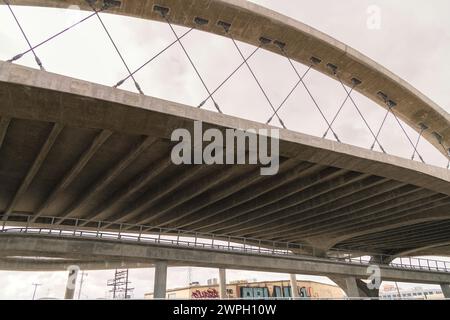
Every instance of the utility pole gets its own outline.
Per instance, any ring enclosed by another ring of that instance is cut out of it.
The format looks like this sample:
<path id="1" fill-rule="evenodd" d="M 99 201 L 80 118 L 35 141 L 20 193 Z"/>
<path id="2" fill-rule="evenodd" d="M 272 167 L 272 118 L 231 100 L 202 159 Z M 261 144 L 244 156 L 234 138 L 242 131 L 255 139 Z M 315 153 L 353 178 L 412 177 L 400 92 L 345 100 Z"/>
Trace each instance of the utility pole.
<path id="1" fill-rule="evenodd" d="M 38 283 L 33 283 L 32 285 L 34 286 L 34 290 L 32 298 L 32 300 L 35 300 L 35 297 L 37 289 L 38 286 L 42 286 L 42 284 Z"/>
<path id="2" fill-rule="evenodd" d="M 399 289 L 398 284 L 399 283 L 395 282 L 396 287 L 398 295 L 399 295 L 399 299 L 402 300 L 403 300 L 402 297 L 402 296 Z"/>
<path id="3" fill-rule="evenodd" d="M 113 278 L 107 281 L 107 286 L 113 288 L 109 291 L 112 292 L 113 298 L 114 299 L 120 298 L 125 299 L 130 299 L 131 297 L 131 293 L 133 292 L 134 288 L 129 288 L 128 269 L 124 270 L 117 270 L 116 268 L 114 280 Z"/>
<path id="4" fill-rule="evenodd" d="M 88 275 L 88 273 L 86 273 L 83 271 L 82 271 L 80 283 L 80 286 L 78 294 L 78 300 L 80 300 L 81 296 L 81 295 L 84 279 L 85 274 L 87 277 Z"/>

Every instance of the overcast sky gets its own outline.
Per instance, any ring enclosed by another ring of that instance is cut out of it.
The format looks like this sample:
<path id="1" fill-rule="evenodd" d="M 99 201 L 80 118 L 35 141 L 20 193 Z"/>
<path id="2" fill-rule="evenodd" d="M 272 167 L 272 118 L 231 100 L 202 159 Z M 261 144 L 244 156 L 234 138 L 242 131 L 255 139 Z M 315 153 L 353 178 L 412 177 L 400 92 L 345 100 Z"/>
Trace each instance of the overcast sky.
<path id="1" fill-rule="evenodd" d="M 450 112 L 450 64 L 447 59 L 450 55 L 450 2 L 446 0 L 421 1 L 387 0 L 318 0 L 314 1 L 296 0 L 256 0 L 252 1 L 294 18 L 330 35 L 367 55 L 407 81 L 446 110 Z M 48 71 L 107 85 L 113 85 L 126 76 L 126 71 L 97 20 L 93 18 L 36 51 Z M 179 46 L 175 46 L 135 76 L 146 94 L 195 106 L 205 99 L 205 91 Z M 175 39 L 166 24 L 131 18 L 102 14 L 105 22 L 131 69 L 135 69 Z M 182 40 L 210 89 L 214 89 L 242 60 L 229 39 L 194 31 Z M 215 97 L 224 113 L 264 122 L 271 116 L 271 110 L 248 71 L 244 67 Z M 260 50 L 249 62 L 276 107 L 280 104 L 298 79 L 285 58 Z M 30 299 L 32 295 L 32 282 L 44 283 L 38 290 L 38 296 L 63 297 L 66 273 L 32 273 L 0 272 L 0 298 Z M 88 14 L 81 11 L 13 7 L 32 44 L 36 44 Z M 288 128 L 309 134 L 322 136 L 327 127 L 304 90 L 300 87 L 281 110 L 280 114 Z M 332 118 L 345 97 L 345 92 L 338 83 L 313 71 L 305 80 L 328 118 Z M 359 118 L 353 106 L 347 102 L 334 128 L 344 142 L 368 148 L 372 143 L 370 133 Z M 7 60 L 28 48 L 6 6 L 0 6 L 0 60 Z M 389 153 L 409 158 L 414 151 L 393 118 L 389 117 L 387 124 L 381 135 L 380 141 Z M 85 283 L 82 297 L 105 297 L 107 279 L 113 277 L 113 271 L 90 272 Z M 385 111 L 361 95 L 355 94 L 354 98 L 373 129 L 378 129 Z M 131 270 L 131 280 L 136 288 L 135 297 L 142 298 L 144 293 L 152 290 L 153 270 Z M 426 142 L 422 140 L 419 150 L 428 163 L 442 167 L 447 165 L 447 160 Z M 228 280 L 247 279 L 288 279 L 288 275 L 279 275 L 245 272 L 229 271 Z M 187 285 L 188 268 L 174 268 L 169 271 L 169 288 Z M 373 31 L 367 27 L 368 8 L 375 4 L 381 11 L 381 28 Z M 217 275 L 217 270 L 192 269 L 191 280 L 203 282 Z M 26 66 L 37 67 L 30 54 L 17 62 Z M 240 44 L 246 56 L 255 48 Z M 418 134 L 408 127 L 407 132 L 415 142 Z M 121 88 L 136 91 L 131 82 L 127 82 Z M 307 70 L 305 66 L 297 64 L 299 71 Z M 186 28 L 176 27 L 180 35 Z M 213 111 L 213 106 L 209 104 L 204 107 Z"/>

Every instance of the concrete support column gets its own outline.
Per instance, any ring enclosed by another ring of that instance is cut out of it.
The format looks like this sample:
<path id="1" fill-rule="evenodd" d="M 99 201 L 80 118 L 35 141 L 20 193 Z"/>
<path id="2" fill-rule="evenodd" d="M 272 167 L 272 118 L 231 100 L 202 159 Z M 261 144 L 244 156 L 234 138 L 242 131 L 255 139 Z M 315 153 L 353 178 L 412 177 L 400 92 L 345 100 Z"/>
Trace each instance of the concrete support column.
<path id="1" fill-rule="evenodd" d="M 345 279 L 345 283 L 347 288 L 346 292 L 348 297 L 351 298 L 359 298 L 360 296 L 356 278 L 352 277 L 346 277 Z"/>
<path id="2" fill-rule="evenodd" d="M 72 267 L 74 268 L 69 268 L 68 278 L 66 288 L 64 299 L 68 300 L 72 300 L 74 297 L 75 289 L 76 287 L 77 277 L 80 270 L 79 267 Z"/>
<path id="3" fill-rule="evenodd" d="M 297 299 L 300 297 L 297 284 L 297 279 L 295 274 L 291 274 L 290 277 L 291 290 L 292 298 Z"/>
<path id="4" fill-rule="evenodd" d="M 153 295 L 154 299 L 165 299 L 166 297 L 167 275 L 167 269 L 168 265 L 167 261 L 160 261 L 155 263 L 155 268 L 154 289 L 154 293 Z"/>
<path id="5" fill-rule="evenodd" d="M 450 284 L 441 284 L 441 289 L 445 298 L 448 299 L 450 299 Z"/>
<path id="6" fill-rule="evenodd" d="M 222 299 L 227 299 L 227 295 L 226 278 L 226 269 L 219 269 L 219 298 Z"/>

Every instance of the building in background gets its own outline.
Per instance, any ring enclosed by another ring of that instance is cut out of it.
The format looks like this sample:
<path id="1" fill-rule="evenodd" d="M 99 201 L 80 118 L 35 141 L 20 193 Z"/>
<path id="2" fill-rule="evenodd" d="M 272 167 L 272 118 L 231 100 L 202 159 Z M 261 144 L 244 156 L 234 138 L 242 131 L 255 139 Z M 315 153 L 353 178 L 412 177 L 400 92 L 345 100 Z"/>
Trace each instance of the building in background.
<path id="1" fill-rule="evenodd" d="M 285 281 L 266 281 L 262 282 L 250 281 L 235 281 L 227 284 L 227 296 L 231 299 L 245 299 L 288 298 L 292 298 L 290 281 Z M 167 290 L 166 299 L 219 299 L 219 285 L 217 279 L 211 279 L 207 281 L 207 285 L 201 285 L 198 283 L 192 283 L 189 287 Z M 307 299 L 341 299 L 345 298 L 344 292 L 337 286 L 310 281 L 297 281 L 298 288 L 300 297 Z M 153 293 L 145 294 L 145 299 L 153 299 Z"/>
<path id="2" fill-rule="evenodd" d="M 396 300 L 400 299 L 411 300 L 430 300 L 445 299 L 441 289 L 428 289 L 421 287 L 416 287 L 411 289 L 405 290 L 407 289 L 398 288 L 394 285 L 387 284 L 383 286 L 380 291 L 380 299 L 389 300 Z"/>

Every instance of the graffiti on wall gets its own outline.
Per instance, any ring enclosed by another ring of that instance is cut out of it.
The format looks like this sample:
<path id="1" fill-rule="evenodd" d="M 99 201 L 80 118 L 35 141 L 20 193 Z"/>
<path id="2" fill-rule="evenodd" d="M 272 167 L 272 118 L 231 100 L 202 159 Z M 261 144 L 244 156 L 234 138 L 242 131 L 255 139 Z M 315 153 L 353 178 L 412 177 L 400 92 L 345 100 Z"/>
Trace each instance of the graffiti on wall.
<path id="1" fill-rule="evenodd" d="M 217 290 L 213 288 L 209 288 L 205 290 L 199 290 L 193 291 L 191 295 L 193 299 L 210 299 L 219 298 L 219 294 Z"/>
<path id="2" fill-rule="evenodd" d="M 272 292 L 269 291 L 269 288 L 265 287 L 241 287 L 241 297 L 244 298 L 254 299 L 275 297 L 276 298 L 288 298 L 292 297 L 291 291 L 291 287 L 289 286 L 286 287 L 274 286 Z M 306 299 L 314 297 L 314 298 L 318 297 L 318 294 L 314 293 L 312 287 L 302 287 L 298 288 L 299 292 L 299 296 Z"/>

